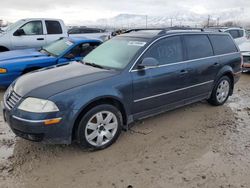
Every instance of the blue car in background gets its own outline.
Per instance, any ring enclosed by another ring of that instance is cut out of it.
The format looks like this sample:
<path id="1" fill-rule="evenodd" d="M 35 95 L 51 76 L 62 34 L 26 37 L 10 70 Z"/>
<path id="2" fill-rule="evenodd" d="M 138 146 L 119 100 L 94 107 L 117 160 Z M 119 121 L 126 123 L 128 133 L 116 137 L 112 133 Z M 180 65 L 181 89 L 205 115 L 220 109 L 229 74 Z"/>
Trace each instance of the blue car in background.
<path id="1" fill-rule="evenodd" d="M 11 84 L 15 79 L 24 74 L 35 70 L 43 68 L 60 64 L 66 63 L 70 61 L 78 61 L 80 60 L 91 51 L 102 43 L 98 40 L 92 40 L 80 38 L 62 38 L 48 45 L 43 47 L 39 50 L 33 49 L 22 50 L 18 50 L 0 53 L 0 88 L 5 88 Z"/>

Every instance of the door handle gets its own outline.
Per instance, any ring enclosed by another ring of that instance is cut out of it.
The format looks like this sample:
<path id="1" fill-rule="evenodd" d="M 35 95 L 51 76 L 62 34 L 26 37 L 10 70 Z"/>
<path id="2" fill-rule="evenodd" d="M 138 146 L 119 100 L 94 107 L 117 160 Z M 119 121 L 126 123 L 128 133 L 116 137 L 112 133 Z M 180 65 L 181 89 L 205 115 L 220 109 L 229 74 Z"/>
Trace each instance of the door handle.
<path id="1" fill-rule="evenodd" d="M 37 40 L 44 40 L 44 38 L 37 38 Z"/>
<path id="2" fill-rule="evenodd" d="M 216 62 L 216 63 L 213 64 L 213 66 L 219 66 L 220 64 Z"/>

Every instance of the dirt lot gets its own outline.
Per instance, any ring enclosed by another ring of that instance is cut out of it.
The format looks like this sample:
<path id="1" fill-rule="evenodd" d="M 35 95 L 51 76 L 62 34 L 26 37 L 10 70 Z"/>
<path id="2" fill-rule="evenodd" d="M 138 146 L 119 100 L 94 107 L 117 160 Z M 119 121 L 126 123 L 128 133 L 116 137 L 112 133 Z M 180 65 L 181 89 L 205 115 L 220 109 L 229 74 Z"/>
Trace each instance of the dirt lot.
<path id="1" fill-rule="evenodd" d="M 138 123 L 127 133 L 123 133 L 116 143 L 106 150 L 94 152 L 80 150 L 77 145 L 65 146 L 44 145 L 40 143 L 34 143 L 15 137 L 3 121 L 2 114 L 0 114 L 0 187 L 34 188 L 38 187 L 55 188 L 76 187 L 135 188 L 151 188 L 200 187 L 219 188 L 250 187 L 250 117 L 250 74 L 243 74 L 235 90 L 235 94 L 230 99 L 224 107 L 213 107 L 204 102 L 178 109 Z"/>

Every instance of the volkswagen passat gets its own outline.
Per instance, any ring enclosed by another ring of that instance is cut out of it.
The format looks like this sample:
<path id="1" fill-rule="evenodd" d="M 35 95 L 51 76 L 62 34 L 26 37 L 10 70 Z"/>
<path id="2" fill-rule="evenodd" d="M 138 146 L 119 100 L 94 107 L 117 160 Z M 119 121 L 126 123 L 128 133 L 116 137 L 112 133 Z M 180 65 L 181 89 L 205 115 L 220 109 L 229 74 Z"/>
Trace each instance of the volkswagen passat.
<path id="1" fill-rule="evenodd" d="M 19 136 L 34 141 L 42 141 L 52 143 L 70 144 L 74 139 L 81 145 L 97 149 L 106 148 L 116 141 L 121 132 L 122 128 L 127 128 L 131 122 L 191 103 L 206 99 L 213 105 L 223 105 L 233 92 L 234 85 L 240 78 L 242 58 L 238 48 L 230 35 L 225 33 L 189 31 L 145 30 L 133 32 L 113 38 L 98 47 L 84 58 L 83 63 L 73 63 L 59 67 L 27 74 L 21 77 L 9 87 L 4 96 L 4 116 L 14 133 Z"/>

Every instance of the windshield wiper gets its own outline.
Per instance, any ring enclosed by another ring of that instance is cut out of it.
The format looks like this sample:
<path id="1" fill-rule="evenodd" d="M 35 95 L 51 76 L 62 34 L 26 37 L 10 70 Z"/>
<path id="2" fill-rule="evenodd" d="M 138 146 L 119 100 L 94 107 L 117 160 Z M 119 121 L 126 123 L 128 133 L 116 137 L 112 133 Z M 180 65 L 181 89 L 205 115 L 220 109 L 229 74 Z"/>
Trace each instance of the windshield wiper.
<path id="1" fill-rule="evenodd" d="M 93 66 L 94 67 L 102 69 L 106 69 L 106 68 L 100 65 L 93 63 L 88 62 L 84 62 L 85 65 Z"/>

